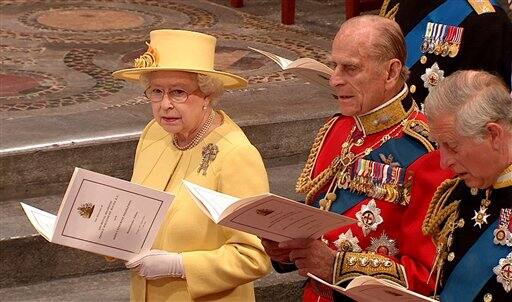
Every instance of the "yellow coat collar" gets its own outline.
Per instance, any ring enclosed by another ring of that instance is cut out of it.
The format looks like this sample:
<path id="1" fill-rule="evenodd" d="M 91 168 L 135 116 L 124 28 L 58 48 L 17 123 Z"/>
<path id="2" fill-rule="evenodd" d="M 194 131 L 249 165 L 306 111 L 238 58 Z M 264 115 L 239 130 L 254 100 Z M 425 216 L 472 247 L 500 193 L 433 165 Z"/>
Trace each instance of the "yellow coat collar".
<path id="1" fill-rule="evenodd" d="M 143 132 L 140 139 L 135 161 L 132 182 L 149 186 L 154 189 L 165 190 L 170 178 L 173 174 L 177 165 L 184 154 L 192 152 L 197 148 L 202 148 L 206 142 L 210 142 L 218 139 L 219 137 L 230 138 L 230 132 L 233 132 L 233 127 L 239 128 L 223 111 L 217 112 L 222 116 L 223 122 L 220 126 L 216 128 L 195 147 L 185 151 L 178 150 L 172 143 L 172 135 L 163 129 L 156 121 L 152 120 Z"/>

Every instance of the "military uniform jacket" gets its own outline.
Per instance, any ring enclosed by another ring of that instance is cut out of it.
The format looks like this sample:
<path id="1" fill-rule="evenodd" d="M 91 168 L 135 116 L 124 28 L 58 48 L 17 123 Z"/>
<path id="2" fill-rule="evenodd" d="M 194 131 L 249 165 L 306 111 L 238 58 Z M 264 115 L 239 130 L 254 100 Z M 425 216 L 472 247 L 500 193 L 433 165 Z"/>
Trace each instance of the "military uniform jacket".
<path id="1" fill-rule="evenodd" d="M 316 207 L 342 214 L 357 219 L 357 224 L 327 232 L 322 238 L 329 247 L 338 251 L 333 279 L 333 284 L 340 284 L 362 274 L 395 281 L 415 291 L 429 295 L 433 290 L 433 285 L 426 284 L 435 253 L 435 246 L 430 238 L 422 234 L 421 225 L 432 196 L 439 184 L 451 174 L 439 168 L 439 152 L 430 152 L 434 149 L 428 138 L 428 129 L 424 118 L 405 88 L 395 99 L 369 114 L 357 117 L 334 116 L 319 132 L 306 165 L 297 185 L 297 191 L 306 194 L 306 201 Z M 317 301 L 318 296 L 328 297 L 332 294 L 311 280 L 305 288 L 305 301 Z M 347 142 L 354 142 L 350 150 L 355 156 L 352 160 L 342 159 Z M 341 161 L 348 165 L 336 164 Z"/>
<path id="2" fill-rule="evenodd" d="M 509 186 L 487 190 L 472 190 L 466 186 L 462 180 L 456 179 L 444 183 L 439 189 L 434 198 L 424 225 L 425 233 L 433 235 L 440 251 L 436 266 L 439 271 L 439 284 L 441 291 L 441 302 L 459 301 L 507 302 L 512 301 L 512 239 L 510 222 L 512 218 L 512 179 Z M 512 165 L 509 172 L 512 174 Z"/>
<path id="3" fill-rule="evenodd" d="M 494 5 L 495 12 L 488 12 L 479 14 L 470 6 L 471 13 L 458 24 L 454 24 L 459 11 L 443 12 L 448 16 L 442 23 L 437 15 L 432 16 L 428 21 L 443 25 L 454 25 L 463 29 L 461 33 L 460 48 L 455 56 L 439 54 L 432 52 L 421 53 L 422 41 L 416 40 L 415 45 L 407 45 L 408 52 L 408 62 L 407 66 L 411 72 L 408 82 L 413 98 L 420 103 L 424 102 L 430 87 L 436 86 L 440 80 L 457 70 L 484 70 L 500 76 L 510 88 L 511 82 L 512 38 L 512 26 L 510 20 L 502 8 Z M 384 5 L 381 10 L 381 15 L 393 18 L 400 26 L 406 38 L 417 25 L 430 13 L 449 0 L 433 0 L 429 1 L 407 0 L 394 0 L 390 1 L 384 1 Z M 420 29 L 423 40 L 428 29 L 424 26 Z M 409 60 L 416 54 L 421 58 L 412 64 Z M 467 0 L 454 0 L 462 2 Z"/>

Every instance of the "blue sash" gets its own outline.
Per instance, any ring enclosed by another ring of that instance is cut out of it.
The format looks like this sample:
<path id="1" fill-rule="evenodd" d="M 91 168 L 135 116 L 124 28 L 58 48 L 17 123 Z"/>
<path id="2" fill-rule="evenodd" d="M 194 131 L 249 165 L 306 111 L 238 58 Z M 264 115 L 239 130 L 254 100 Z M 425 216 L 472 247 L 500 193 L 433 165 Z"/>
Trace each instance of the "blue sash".
<path id="1" fill-rule="evenodd" d="M 423 41 L 425 31 L 428 22 L 432 22 L 457 26 L 474 10 L 467 0 L 447 0 L 445 2 L 432 11 L 411 30 L 405 37 L 407 50 L 407 57 L 406 66 L 410 68 L 420 59 L 422 54 L 420 48 Z M 496 0 L 490 0 L 491 4 L 496 5 Z"/>
<path id="2" fill-rule="evenodd" d="M 493 232 L 496 228 L 498 224 L 498 219 L 493 223 L 487 229 L 471 247 L 463 257 L 451 273 L 441 294 L 441 301 L 473 301 L 477 295 L 490 278 L 494 276 L 493 269 L 499 262 L 499 258 L 505 258 L 512 248 L 505 246 L 493 244 Z"/>

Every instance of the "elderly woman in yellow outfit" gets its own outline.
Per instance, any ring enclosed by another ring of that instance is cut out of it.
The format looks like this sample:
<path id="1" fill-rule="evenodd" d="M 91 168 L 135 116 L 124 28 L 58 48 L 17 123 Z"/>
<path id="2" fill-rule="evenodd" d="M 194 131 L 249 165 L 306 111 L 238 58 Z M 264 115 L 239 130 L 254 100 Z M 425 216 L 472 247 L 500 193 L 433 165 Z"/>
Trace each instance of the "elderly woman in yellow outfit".
<path id="1" fill-rule="evenodd" d="M 270 264 L 259 239 L 253 235 L 216 225 L 198 208 L 182 183 L 183 179 L 226 194 L 242 197 L 268 192 L 268 180 L 260 154 L 236 124 L 223 111 L 215 111 L 212 107 L 212 99 L 220 94 L 224 88 L 235 88 L 245 86 L 247 81 L 235 75 L 213 70 L 216 38 L 204 34 L 178 30 L 155 30 L 150 33 L 150 42 L 148 51 L 135 61 L 135 68 L 116 71 L 113 75 L 118 78 L 137 81 L 145 86 L 145 94 L 151 103 L 154 118 L 145 128 L 140 138 L 136 153 L 132 182 L 173 193 L 175 197 L 151 251 L 128 262 L 127 267 L 132 269 L 131 299 L 135 301 L 176 301 L 203 300 L 248 301 L 254 300 L 253 280 L 260 278 L 269 272 Z"/>

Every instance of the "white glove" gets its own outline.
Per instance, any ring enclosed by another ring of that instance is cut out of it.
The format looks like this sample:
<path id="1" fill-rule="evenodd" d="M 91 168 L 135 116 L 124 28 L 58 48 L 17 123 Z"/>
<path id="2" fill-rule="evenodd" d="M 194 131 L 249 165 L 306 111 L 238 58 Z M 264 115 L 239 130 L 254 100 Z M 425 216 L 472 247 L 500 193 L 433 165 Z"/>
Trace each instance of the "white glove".
<path id="1" fill-rule="evenodd" d="M 183 258 L 181 253 L 176 253 L 159 250 L 151 250 L 148 252 L 137 256 L 126 263 L 125 266 L 130 269 L 135 269 L 139 274 L 141 276 L 149 280 L 168 277 L 181 278 L 185 278 L 185 273 L 183 265 Z"/>

